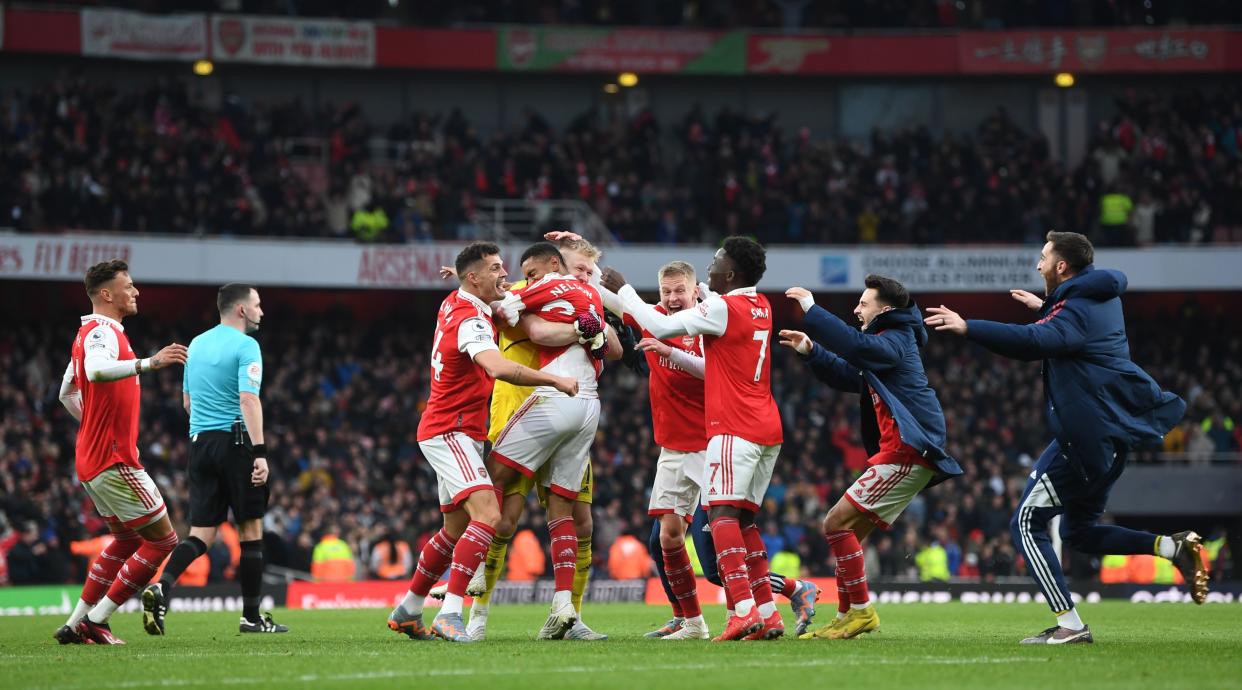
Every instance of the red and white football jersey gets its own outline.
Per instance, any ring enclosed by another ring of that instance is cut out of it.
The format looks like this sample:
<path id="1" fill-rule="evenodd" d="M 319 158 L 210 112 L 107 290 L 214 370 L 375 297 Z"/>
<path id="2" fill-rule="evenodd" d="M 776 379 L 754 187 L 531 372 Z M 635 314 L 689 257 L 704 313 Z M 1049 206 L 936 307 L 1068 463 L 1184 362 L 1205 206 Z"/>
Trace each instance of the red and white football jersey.
<path id="1" fill-rule="evenodd" d="M 661 448 L 685 452 L 701 452 L 708 446 L 704 423 L 704 381 L 681 368 L 673 362 L 653 351 L 646 351 L 649 372 L 649 394 L 653 423 L 653 437 Z M 663 343 L 699 357 L 703 356 L 700 336 L 682 335 L 661 339 Z M 629 325 L 642 328 L 633 318 L 627 315 L 624 321 Z M 662 305 L 656 305 L 652 308 L 662 314 L 667 313 Z M 649 331 L 642 329 L 642 338 L 653 337 Z"/>
<path id="2" fill-rule="evenodd" d="M 553 323 L 573 323 L 579 313 L 592 313 L 603 323 L 603 303 L 597 288 L 574 278 L 551 273 L 516 293 L 523 305 L 523 314 L 534 315 Z M 540 347 L 540 369 L 551 374 L 578 379 L 579 385 L 578 398 L 598 398 L 597 380 L 602 370 L 602 362 L 593 358 L 587 345 L 576 343 L 560 347 Z M 545 397 L 568 397 L 549 385 L 535 388 L 535 394 Z"/>
<path id="3" fill-rule="evenodd" d="M 754 287 L 736 289 L 724 296 L 712 296 L 693 308 L 670 315 L 663 315 L 644 303 L 631 286 L 625 286 L 617 294 L 628 315 L 657 337 L 679 335 L 702 335 L 705 360 L 705 431 L 708 439 L 718 435 L 736 436 L 761 446 L 771 446 L 784 442 L 780 415 L 771 393 L 770 378 L 770 344 L 772 333 L 771 307 L 766 297 L 757 293 Z"/>
<path id="4" fill-rule="evenodd" d="M 432 372 L 430 396 L 418 426 L 417 438 L 420 442 L 450 432 L 461 432 L 477 442 L 485 440 L 489 397 L 492 391 L 493 380 L 482 367 L 474 363 L 474 357 L 482 351 L 498 349 L 490 307 L 471 294 L 455 289 L 443 302 L 438 313 L 430 363 Z"/>
<path id="5" fill-rule="evenodd" d="M 82 324 L 73 343 L 72 352 L 73 383 L 82 393 L 82 415 L 76 442 L 75 457 L 76 472 L 80 481 L 89 481 L 114 464 L 122 464 L 141 470 L 137 445 L 141 393 L 139 377 L 135 376 L 109 382 L 91 382 L 86 374 L 85 361 L 88 356 L 120 361 L 137 359 L 119 322 L 104 316 L 94 314 L 82 317 Z"/>

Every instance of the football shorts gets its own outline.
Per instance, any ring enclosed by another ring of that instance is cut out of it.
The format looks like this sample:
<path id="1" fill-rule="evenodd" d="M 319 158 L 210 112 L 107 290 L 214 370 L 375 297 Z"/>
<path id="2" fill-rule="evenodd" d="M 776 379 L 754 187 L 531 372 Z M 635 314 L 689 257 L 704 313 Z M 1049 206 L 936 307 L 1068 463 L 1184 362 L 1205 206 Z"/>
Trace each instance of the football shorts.
<path id="1" fill-rule="evenodd" d="M 709 439 L 705 460 L 705 472 L 707 481 L 706 504 L 710 506 L 730 506 L 754 512 L 759 510 L 772 476 L 781 445 L 762 446 L 733 435 L 717 435 Z"/>
<path id="2" fill-rule="evenodd" d="M 83 482 L 83 486 L 93 502 L 99 515 L 109 522 L 119 522 L 129 529 L 140 529 L 159 520 L 167 513 L 164 501 L 154 482 L 145 470 L 118 463 L 109 467 L 90 480 Z"/>
<path id="3" fill-rule="evenodd" d="M 446 513 L 460 508 L 463 501 L 473 492 L 493 489 L 492 480 L 485 468 L 482 456 L 483 442 L 474 440 L 459 432 L 449 432 L 419 442 L 419 447 L 436 474 L 441 511 Z"/>
<path id="4" fill-rule="evenodd" d="M 703 468 L 706 451 L 688 452 L 661 448 L 650 498 L 648 514 L 653 517 L 668 514 L 676 514 L 691 522 L 698 507 L 702 490 Z"/>

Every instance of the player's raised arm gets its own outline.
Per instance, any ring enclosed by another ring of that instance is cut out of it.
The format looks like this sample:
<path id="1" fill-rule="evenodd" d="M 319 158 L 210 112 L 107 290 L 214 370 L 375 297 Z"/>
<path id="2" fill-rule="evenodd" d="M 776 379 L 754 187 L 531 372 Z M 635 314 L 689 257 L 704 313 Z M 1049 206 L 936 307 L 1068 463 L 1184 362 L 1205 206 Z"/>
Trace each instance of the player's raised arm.
<path id="1" fill-rule="evenodd" d="M 496 348 L 479 352 L 472 360 L 493 378 L 518 386 L 551 386 L 571 397 L 578 393 L 578 381 L 572 378 L 557 376 L 527 367 L 504 358 Z"/>
<path id="2" fill-rule="evenodd" d="M 858 393 L 862 384 L 859 370 L 815 342 L 804 332 L 793 330 L 781 330 L 778 334 L 780 338 L 779 344 L 794 350 L 805 360 L 818 380 L 835 389 L 847 392 Z"/>
<path id="3" fill-rule="evenodd" d="M 660 313 L 644 302 L 634 289 L 626 283 L 624 277 L 612 268 L 605 269 L 602 280 L 604 287 L 615 291 L 623 306 L 625 312 L 654 337 L 662 339 L 682 335 L 722 335 L 727 325 L 728 308 L 720 298 L 710 299 L 691 309 L 687 309 L 671 315 Z"/>
<path id="4" fill-rule="evenodd" d="M 883 332 L 878 337 L 869 335 L 848 325 L 837 316 L 815 304 L 813 295 L 803 287 L 793 287 L 786 291 L 786 296 L 797 301 L 804 312 L 804 324 L 807 333 L 816 343 L 844 358 L 855 366 L 874 370 L 895 365 L 901 361 L 902 353 L 900 345 L 892 339 L 883 337 Z M 865 291 L 860 301 L 860 308 L 867 298 Z"/>
<path id="5" fill-rule="evenodd" d="M 84 366 L 87 378 L 92 382 L 99 383 L 115 381 L 138 375 L 149 370 L 157 370 L 176 364 L 185 364 L 187 351 L 185 346 L 176 343 L 170 344 L 149 358 L 128 360 L 119 360 L 120 351 L 118 338 L 112 329 L 104 327 L 96 327 L 86 336 Z"/>

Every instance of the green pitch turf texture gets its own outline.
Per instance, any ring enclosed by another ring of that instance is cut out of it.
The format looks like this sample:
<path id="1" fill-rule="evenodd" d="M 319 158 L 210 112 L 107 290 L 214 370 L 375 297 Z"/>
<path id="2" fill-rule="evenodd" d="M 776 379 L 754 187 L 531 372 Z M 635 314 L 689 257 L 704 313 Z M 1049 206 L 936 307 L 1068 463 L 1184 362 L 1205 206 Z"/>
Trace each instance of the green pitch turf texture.
<path id="1" fill-rule="evenodd" d="M 671 642 L 644 639 L 641 634 L 660 625 L 668 616 L 666 608 L 632 604 L 587 605 L 586 622 L 613 638 L 604 642 L 536 642 L 532 638 L 546 616 L 546 606 L 499 605 L 492 610 L 488 641 L 471 645 L 412 641 L 385 629 L 386 610 L 275 611 L 276 620 L 293 628 L 285 635 L 239 635 L 236 613 L 173 613 L 168 620 L 169 635 L 158 639 L 142 633 L 140 613 L 117 614 L 112 630 L 130 643 L 125 647 L 59 646 L 50 636 L 63 621 L 59 617 L 0 618 L 0 688 L 113 689 L 222 687 L 321 688 L 339 687 L 512 690 L 562 688 L 773 690 L 804 688 L 921 690 L 925 688 L 984 689 L 1242 688 L 1242 605 L 1137 604 L 1108 602 L 1080 607 L 1096 637 L 1096 644 L 1059 647 L 1020 647 L 1016 641 L 1049 625 L 1052 618 L 1039 604 L 913 604 L 881 606 L 881 631 L 849 641 Z M 714 633 L 720 630 L 724 610 L 711 606 L 705 611 Z M 834 606 L 821 606 L 819 621 L 830 620 Z"/>

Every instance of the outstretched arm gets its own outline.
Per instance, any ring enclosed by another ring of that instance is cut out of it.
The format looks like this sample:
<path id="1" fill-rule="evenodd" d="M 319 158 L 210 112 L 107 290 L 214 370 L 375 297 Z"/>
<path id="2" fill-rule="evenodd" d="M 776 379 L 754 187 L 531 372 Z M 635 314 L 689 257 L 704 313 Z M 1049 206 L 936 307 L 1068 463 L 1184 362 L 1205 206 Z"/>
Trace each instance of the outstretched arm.
<path id="1" fill-rule="evenodd" d="M 804 311 L 804 325 L 808 334 L 818 343 L 858 367 L 870 370 L 881 370 L 895 366 L 901 361 L 902 353 L 898 345 L 894 340 L 880 336 L 868 335 L 848 325 L 838 317 L 815 304 L 812 294 L 801 287 L 787 289 L 786 295 L 797 301 Z"/>
<path id="2" fill-rule="evenodd" d="M 1086 339 L 1086 323 L 1082 313 L 1068 301 L 1053 308 L 1046 316 L 1035 323 L 1026 325 L 1008 324 L 984 320 L 967 320 L 943 306 L 929 308 L 925 324 L 938 330 L 962 335 L 999 355 L 1026 361 L 1032 361 L 1071 354 L 1081 349 Z"/>
<path id="3" fill-rule="evenodd" d="M 780 330 L 780 344 L 796 351 L 808 364 L 816 378 L 833 388 L 844 392 L 859 393 L 861 389 L 861 372 L 843 359 L 814 343 L 806 333 L 792 330 Z"/>
<path id="4" fill-rule="evenodd" d="M 660 339 L 684 335 L 706 335 L 719 336 L 725 332 L 728 316 L 727 306 L 721 298 L 710 299 L 696 306 L 671 315 L 660 313 L 642 300 L 631 286 L 625 285 L 617 293 L 623 304 L 625 312 L 654 337 Z"/>

